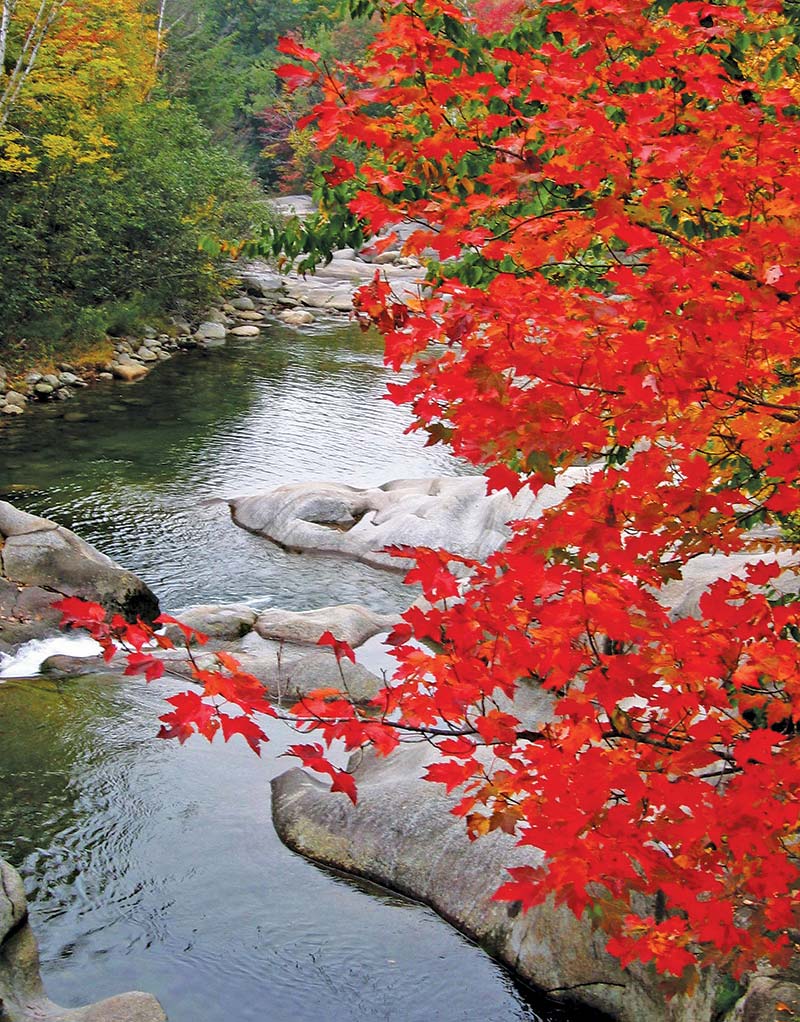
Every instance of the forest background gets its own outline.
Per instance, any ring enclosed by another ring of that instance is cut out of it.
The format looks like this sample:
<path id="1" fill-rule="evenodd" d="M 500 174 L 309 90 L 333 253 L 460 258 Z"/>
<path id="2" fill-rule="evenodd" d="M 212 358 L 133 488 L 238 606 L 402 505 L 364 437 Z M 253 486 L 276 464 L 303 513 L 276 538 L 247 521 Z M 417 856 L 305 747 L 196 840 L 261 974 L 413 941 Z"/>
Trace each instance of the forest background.
<path id="1" fill-rule="evenodd" d="M 313 97 L 286 97 L 273 69 L 284 60 L 274 49 L 280 35 L 301 30 L 320 51 L 355 56 L 371 34 L 369 23 L 354 24 L 317 0 L 13 0 L 0 4 L 0 242 L 0 360 L 8 367 L 24 367 L 42 359 L 91 355 L 106 334 L 127 334 L 176 312 L 188 314 L 221 290 L 229 257 L 260 232 L 269 216 L 263 193 L 301 189 L 316 153 L 296 122 Z"/>

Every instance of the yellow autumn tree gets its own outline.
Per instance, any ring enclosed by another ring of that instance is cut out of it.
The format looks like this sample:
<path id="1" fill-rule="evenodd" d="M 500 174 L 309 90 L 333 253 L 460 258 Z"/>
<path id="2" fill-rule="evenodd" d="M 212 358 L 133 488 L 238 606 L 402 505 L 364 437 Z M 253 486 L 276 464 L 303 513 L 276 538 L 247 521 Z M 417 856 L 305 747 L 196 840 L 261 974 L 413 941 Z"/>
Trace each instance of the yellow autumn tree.
<path id="1" fill-rule="evenodd" d="M 144 11 L 139 0 L 0 0 L 0 172 L 22 173 L 35 171 L 43 158 L 64 158 L 77 162 L 95 162 L 106 157 L 111 143 L 103 127 L 111 117 L 142 102 L 155 84 L 157 36 L 153 15 Z"/>

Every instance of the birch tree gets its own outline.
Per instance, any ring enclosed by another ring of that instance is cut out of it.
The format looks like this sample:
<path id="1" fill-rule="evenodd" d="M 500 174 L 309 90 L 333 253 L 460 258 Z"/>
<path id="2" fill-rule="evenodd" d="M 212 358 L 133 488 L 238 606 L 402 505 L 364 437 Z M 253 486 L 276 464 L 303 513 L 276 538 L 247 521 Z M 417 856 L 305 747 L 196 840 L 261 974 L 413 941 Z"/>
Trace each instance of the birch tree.
<path id="1" fill-rule="evenodd" d="M 39 0 L 38 6 L 30 10 L 18 0 L 0 0 L 0 83 L 2 87 L 0 94 L 0 132 L 4 129 L 25 85 L 37 63 L 43 43 L 68 0 Z M 8 43 L 15 21 L 21 22 L 20 28 L 24 34 L 20 52 L 7 71 Z"/>

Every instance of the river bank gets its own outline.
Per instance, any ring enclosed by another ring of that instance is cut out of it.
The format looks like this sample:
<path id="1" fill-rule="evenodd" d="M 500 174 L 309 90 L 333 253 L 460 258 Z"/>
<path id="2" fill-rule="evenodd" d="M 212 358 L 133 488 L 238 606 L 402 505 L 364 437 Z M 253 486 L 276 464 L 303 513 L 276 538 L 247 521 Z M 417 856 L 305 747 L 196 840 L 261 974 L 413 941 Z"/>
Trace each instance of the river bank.
<path id="1" fill-rule="evenodd" d="M 300 275 L 291 265 L 279 269 L 262 261 L 231 266 L 232 282 L 230 292 L 192 318 L 173 317 L 163 321 L 161 329 L 145 326 L 139 334 L 121 337 L 109 336 L 70 362 L 55 357 L 11 371 L 0 363 L 0 425 L 42 404 L 70 401 L 81 388 L 98 384 L 134 383 L 144 378 L 150 371 L 177 354 L 220 346 L 233 339 L 258 338 L 277 322 L 296 329 L 345 320 L 353 311 L 355 292 L 378 273 L 390 283 L 400 301 L 418 294 L 425 272 L 418 260 L 402 257 L 399 240 L 392 248 L 376 256 L 346 248 L 335 251 L 329 264 L 319 268 L 313 276 Z M 311 198 L 301 195 L 272 200 L 270 206 L 278 216 L 307 215 L 311 209 Z M 68 421 L 74 413 L 65 408 L 63 415 Z"/>

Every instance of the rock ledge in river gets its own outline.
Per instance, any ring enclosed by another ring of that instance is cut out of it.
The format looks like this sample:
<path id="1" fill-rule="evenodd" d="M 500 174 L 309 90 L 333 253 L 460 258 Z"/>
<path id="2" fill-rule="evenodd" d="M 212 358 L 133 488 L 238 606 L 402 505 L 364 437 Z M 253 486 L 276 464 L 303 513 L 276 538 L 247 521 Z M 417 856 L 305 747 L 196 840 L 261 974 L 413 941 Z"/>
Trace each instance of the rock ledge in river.
<path id="1" fill-rule="evenodd" d="M 693 997 L 677 996 L 667 1002 L 651 970 L 636 962 L 625 969 L 604 951 L 605 936 L 551 901 L 522 914 L 517 904 L 493 902 L 492 894 L 503 880 L 505 867 L 539 864 L 542 855 L 536 849 L 516 847 L 515 839 L 497 830 L 472 843 L 467 839 L 463 821 L 449 812 L 457 797 L 445 795 L 440 786 L 421 780 L 432 753 L 426 746 L 408 746 L 384 759 L 366 753 L 354 770 L 359 796 L 356 806 L 297 767 L 272 780 L 274 825 L 284 844 L 313 861 L 383 885 L 426 904 L 528 982 L 557 999 L 577 1003 L 608 1013 L 619 1022 L 709 1022 L 715 1017 L 715 970 L 705 970 Z M 785 975 L 757 975 L 726 1018 L 729 1022 L 774 1022 L 776 1000 L 786 1003 L 795 1018 L 800 1012 L 800 979 L 796 966 Z"/>
<path id="2" fill-rule="evenodd" d="M 563 907 L 555 908 L 551 901 L 523 915 L 515 905 L 491 901 L 492 894 L 504 877 L 504 867 L 538 863 L 542 857 L 535 849 L 515 847 L 515 839 L 497 831 L 473 843 L 467 839 L 463 821 L 448 812 L 456 798 L 444 795 L 440 787 L 420 779 L 431 754 L 427 747 L 409 746 L 382 760 L 368 753 L 355 771 L 360 797 L 355 807 L 297 767 L 273 779 L 273 819 L 280 838 L 291 848 L 317 862 L 381 884 L 427 904 L 531 984 L 560 999 L 579 1002 L 625 1022 L 709 1022 L 712 1012 L 711 991 L 702 987 L 690 1004 L 678 997 L 666 1004 L 645 969 L 624 969 L 604 951 L 605 937 Z"/>
<path id="3" fill-rule="evenodd" d="M 336 483 L 304 483 L 281 486 L 265 494 L 235 498 L 229 501 L 234 523 L 291 550 L 341 553 L 379 567 L 406 570 L 408 562 L 383 553 L 386 546 L 404 545 L 444 548 L 461 555 L 483 559 L 504 544 L 510 535 L 509 522 L 515 519 L 539 517 L 543 510 L 562 501 L 572 485 L 590 478 L 591 467 L 567 470 L 554 486 L 546 486 L 535 497 L 526 487 L 513 498 L 506 490 L 487 494 L 484 476 L 391 481 L 375 488 L 359 489 Z"/>

